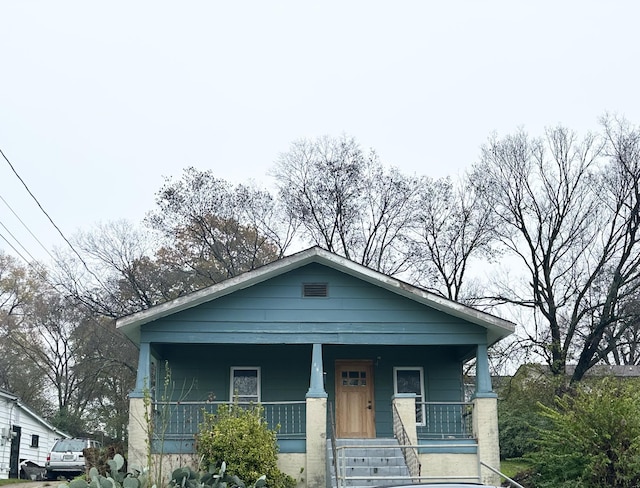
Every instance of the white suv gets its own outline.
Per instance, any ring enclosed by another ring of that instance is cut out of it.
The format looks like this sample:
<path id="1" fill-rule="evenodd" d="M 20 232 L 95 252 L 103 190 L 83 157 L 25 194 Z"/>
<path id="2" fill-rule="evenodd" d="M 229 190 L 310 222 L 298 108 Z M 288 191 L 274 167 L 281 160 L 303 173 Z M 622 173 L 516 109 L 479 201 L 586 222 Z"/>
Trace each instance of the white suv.
<path id="1" fill-rule="evenodd" d="M 85 462 L 83 450 L 86 448 L 101 448 L 101 443 L 94 440 L 82 438 L 73 438 L 71 439 L 61 439 L 57 440 L 47 458 L 45 466 L 48 479 L 56 479 L 60 476 L 66 476 L 71 475 L 76 476 L 85 472 Z"/>

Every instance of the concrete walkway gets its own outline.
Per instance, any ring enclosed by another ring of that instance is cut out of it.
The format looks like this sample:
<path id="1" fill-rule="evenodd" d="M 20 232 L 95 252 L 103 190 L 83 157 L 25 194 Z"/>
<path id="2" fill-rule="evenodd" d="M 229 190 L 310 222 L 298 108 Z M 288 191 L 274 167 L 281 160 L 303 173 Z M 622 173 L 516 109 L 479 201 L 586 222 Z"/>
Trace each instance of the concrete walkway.
<path id="1" fill-rule="evenodd" d="M 54 481 L 38 481 L 20 482 L 16 480 L 16 483 L 11 483 L 2 485 L 2 488 L 56 488 L 62 482 Z"/>

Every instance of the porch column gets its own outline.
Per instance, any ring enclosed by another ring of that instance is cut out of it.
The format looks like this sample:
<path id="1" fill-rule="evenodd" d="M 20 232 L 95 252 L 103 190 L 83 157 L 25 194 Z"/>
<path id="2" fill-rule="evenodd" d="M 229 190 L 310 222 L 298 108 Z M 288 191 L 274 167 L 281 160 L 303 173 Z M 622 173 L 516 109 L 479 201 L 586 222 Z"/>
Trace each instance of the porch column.
<path id="1" fill-rule="evenodd" d="M 134 468 L 141 471 L 145 468 L 151 468 L 148 465 L 148 451 L 150 447 L 148 444 L 150 428 L 149 423 L 151 420 L 151 404 L 143 398 L 134 397 L 130 397 L 129 404 L 128 446 L 128 457 L 127 457 L 129 469 Z"/>
<path id="2" fill-rule="evenodd" d="M 324 388 L 324 375 L 322 353 L 322 344 L 313 344 L 312 355 L 312 361 L 310 379 L 310 387 L 306 395 L 307 398 L 328 398 Z"/>
<path id="3" fill-rule="evenodd" d="M 479 460 L 496 469 L 500 469 L 497 403 L 497 395 L 492 389 L 489 368 L 487 347 L 485 343 L 477 346 L 476 367 L 476 390 L 473 401 L 474 405 L 473 412 L 473 433 L 478 442 L 478 454 Z M 486 484 L 498 486 L 500 482 L 499 477 L 487 469 L 481 466 L 482 482 Z"/>
<path id="4" fill-rule="evenodd" d="M 136 383 L 133 391 L 129 394 L 128 457 L 129 466 L 141 470 L 147 466 L 148 437 L 150 429 L 149 423 L 151 418 L 150 413 L 150 383 L 150 366 L 151 362 L 150 343 L 146 342 L 140 342 L 139 358 Z"/>
<path id="5" fill-rule="evenodd" d="M 475 397 L 490 398 L 496 398 L 497 396 L 493 391 L 491 381 L 488 358 L 488 349 L 486 344 L 478 344 L 476 356 L 476 374 Z"/>
<path id="6" fill-rule="evenodd" d="M 327 394 L 324 388 L 324 382 L 322 352 L 322 344 L 313 344 L 310 383 L 310 387 L 306 395 L 306 488 L 326 488 L 326 459 L 327 439 L 326 435 L 327 415 Z"/>
<path id="7" fill-rule="evenodd" d="M 129 395 L 130 398 L 143 398 L 145 394 L 145 390 L 149 390 L 151 386 L 150 384 L 150 368 L 151 362 L 150 343 L 146 342 L 141 342 L 139 348 L 139 357 L 136 382 L 134 389 Z"/>
<path id="8" fill-rule="evenodd" d="M 417 435 L 416 412 L 416 393 L 400 393 L 394 395 L 392 398 L 392 405 L 396 408 L 393 414 L 394 424 L 394 434 L 397 439 L 401 439 L 402 437 L 401 433 L 396 430 L 403 426 L 408 438 L 406 441 L 408 445 L 418 445 Z M 400 425 L 396 425 L 396 411 L 400 421 Z"/>

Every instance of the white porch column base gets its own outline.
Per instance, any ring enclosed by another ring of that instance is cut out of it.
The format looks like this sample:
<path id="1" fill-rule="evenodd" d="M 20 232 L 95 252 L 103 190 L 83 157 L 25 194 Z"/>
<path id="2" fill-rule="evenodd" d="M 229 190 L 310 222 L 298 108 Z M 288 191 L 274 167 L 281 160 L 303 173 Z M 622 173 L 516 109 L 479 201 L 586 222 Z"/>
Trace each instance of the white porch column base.
<path id="1" fill-rule="evenodd" d="M 144 398 L 135 398 L 131 397 L 129 401 L 129 417 L 128 458 L 128 465 L 132 468 L 140 469 L 147 468 L 148 460 L 147 456 L 149 447 L 147 444 L 148 438 L 148 429 L 147 420 L 145 420 L 145 402 Z M 147 414 L 146 419 L 151 418 Z"/>
<path id="2" fill-rule="evenodd" d="M 306 402 L 306 467 L 303 476 L 306 482 L 306 488 L 326 488 L 326 460 L 327 438 L 326 434 L 327 416 L 327 402 L 326 398 L 319 398 L 307 397 Z"/>
<path id="3" fill-rule="evenodd" d="M 498 432 L 497 398 L 493 397 L 485 397 L 487 398 L 476 397 L 473 401 L 474 405 L 473 412 L 473 427 L 474 435 L 478 441 L 478 456 L 479 460 L 496 469 L 500 469 L 499 441 Z M 486 484 L 498 486 L 500 482 L 499 476 L 493 473 L 486 468 L 480 467 L 482 482 Z"/>
<path id="4" fill-rule="evenodd" d="M 418 442 L 417 437 L 416 410 L 416 396 L 414 393 L 406 394 L 401 393 L 393 396 L 392 399 L 392 404 L 395 405 L 397 412 L 409 438 L 409 445 L 417 445 Z M 398 435 L 395 431 L 395 421 L 394 424 L 394 434 Z"/>

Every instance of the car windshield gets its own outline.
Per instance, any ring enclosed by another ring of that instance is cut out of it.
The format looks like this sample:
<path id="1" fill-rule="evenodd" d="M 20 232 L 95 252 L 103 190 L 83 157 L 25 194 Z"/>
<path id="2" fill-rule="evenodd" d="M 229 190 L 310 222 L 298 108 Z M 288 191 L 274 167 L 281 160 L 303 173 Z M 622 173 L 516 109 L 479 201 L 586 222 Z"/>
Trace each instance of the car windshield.
<path id="1" fill-rule="evenodd" d="M 65 452 L 69 451 L 78 452 L 83 451 L 86 445 L 86 441 L 79 439 L 64 439 L 59 441 L 54 445 L 53 451 L 58 452 Z"/>

